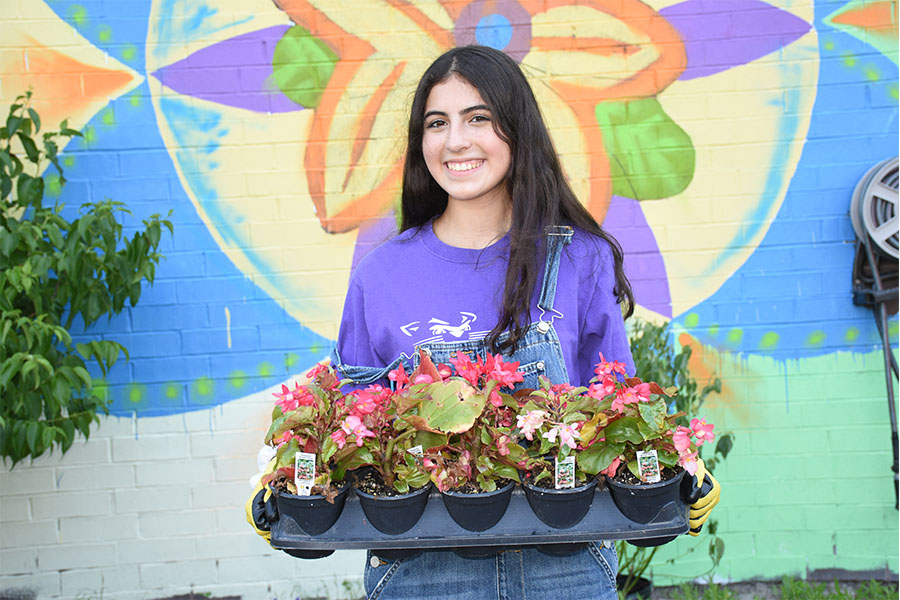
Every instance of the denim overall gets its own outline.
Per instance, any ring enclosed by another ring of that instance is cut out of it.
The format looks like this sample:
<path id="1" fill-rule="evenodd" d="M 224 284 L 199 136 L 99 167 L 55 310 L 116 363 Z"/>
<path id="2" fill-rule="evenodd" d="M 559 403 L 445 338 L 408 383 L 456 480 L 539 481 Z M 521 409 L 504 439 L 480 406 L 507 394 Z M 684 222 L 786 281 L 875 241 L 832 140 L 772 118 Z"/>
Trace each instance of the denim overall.
<path id="1" fill-rule="evenodd" d="M 433 598 L 461 600 L 520 600 L 564 597 L 568 600 L 596 599 L 613 600 L 617 598 L 615 578 L 619 566 L 614 546 L 609 542 L 584 544 L 432 550 L 416 553 L 390 552 L 368 553 L 364 581 L 368 599 L 399 600 Z M 519 362 L 524 379 L 516 388 L 537 388 L 540 375 L 555 383 L 568 382 L 569 378 L 553 320 L 564 316 L 553 308 L 561 253 L 572 240 L 572 227 L 558 226 L 547 230 L 547 255 L 538 303 L 539 321 L 530 324 L 516 351 L 505 360 Z M 336 348 L 331 361 L 343 376 L 360 386 L 381 381 L 402 362 L 408 373 L 415 369 L 419 361 L 418 346 L 413 356 L 402 355 L 385 368 L 342 365 Z M 454 342 L 433 342 L 421 347 L 435 364 L 450 364 L 448 359 L 461 350 L 473 359 L 484 356 L 490 349 L 484 339 Z M 554 553 L 555 546 L 566 551 Z"/>

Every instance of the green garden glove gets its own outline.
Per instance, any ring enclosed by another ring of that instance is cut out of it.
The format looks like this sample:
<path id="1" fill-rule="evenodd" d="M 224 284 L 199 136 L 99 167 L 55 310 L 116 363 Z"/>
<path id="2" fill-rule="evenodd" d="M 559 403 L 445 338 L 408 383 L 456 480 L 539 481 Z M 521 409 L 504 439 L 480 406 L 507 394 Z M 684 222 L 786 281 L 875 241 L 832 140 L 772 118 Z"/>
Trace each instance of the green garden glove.
<path id="1" fill-rule="evenodd" d="M 695 536 L 699 535 L 703 525 L 713 508 L 720 501 L 720 484 L 706 469 L 702 459 L 698 459 L 698 468 L 693 477 L 695 487 L 700 488 L 699 497 L 690 507 L 689 517 L 690 535 Z"/>

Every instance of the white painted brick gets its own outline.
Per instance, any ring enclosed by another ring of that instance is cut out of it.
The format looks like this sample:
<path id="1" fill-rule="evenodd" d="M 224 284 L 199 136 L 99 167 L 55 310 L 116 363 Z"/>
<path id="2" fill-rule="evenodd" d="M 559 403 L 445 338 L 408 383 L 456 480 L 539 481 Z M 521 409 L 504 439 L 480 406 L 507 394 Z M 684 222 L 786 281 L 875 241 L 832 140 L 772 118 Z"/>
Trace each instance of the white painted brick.
<path id="1" fill-rule="evenodd" d="M 261 446 L 265 431 L 267 431 L 271 421 L 272 403 L 267 401 L 254 404 L 245 404 L 242 399 L 241 405 L 228 407 L 220 413 L 215 413 L 214 419 L 216 431 L 240 431 L 251 430 L 260 431 L 259 441 Z"/>
<path id="2" fill-rule="evenodd" d="M 97 492 L 54 492 L 36 496 L 31 499 L 33 515 L 36 520 L 72 516 L 108 515 L 112 510 L 112 501 L 113 495 L 112 491 L 99 491 Z"/>
<path id="3" fill-rule="evenodd" d="M 108 566 L 116 563 L 116 545 L 112 543 L 102 543 L 98 544 L 62 544 L 55 546 L 44 547 L 38 548 L 38 565 L 41 571 L 46 571 Z"/>
<path id="4" fill-rule="evenodd" d="M 78 517 L 60 518 L 59 523 L 59 537 L 66 542 L 82 542 L 109 541 L 138 538 L 138 516 L 130 514 L 120 515 L 114 514 L 97 517 Z"/>
<path id="5" fill-rule="evenodd" d="M 161 434 L 181 434 L 188 435 L 198 431 L 210 431 L 213 427 L 213 417 L 210 410 L 201 410 L 160 417 L 143 417 L 137 420 L 135 428 L 138 437 Z"/>
<path id="6" fill-rule="evenodd" d="M 33 573 L 37 571 L 37 550 L 32 548 L 23 548 L 25 549 L 5 550 L 0 550 L 0 575 L 16 575 Z"/>
<path id="7" fill-rule="evenodd" d="M 242 431 L 244 432 L 223 432 L 211 433 L 203 432 L 192 434 L 190 438 L 190 456 L 195 457 L 238 457 L 255 456 L 262 444 L 262 437 L 253 432 Z"/>
<path id="8" fill-rule="evenodd" d="M 190 488 L 191 506 L 194 508 L 231 507 L 245 504 L 252 491 L 248 482 L 218 483 L 207 485 L 194 486 Z"/>
<path id="9" fill-rule="evenodd" d="M 275 566 L 271 556 L 258 556 L 253 556 L 237 558 L 223 558 L 218 561 L 219 568 L 218 583 L 234 583 L 258 581 L 265 581 L 268 574 L 272 573 Z M 293 558 L 283 553 L 278 553 Z"/>
<path id="10" fill-rule="evenodd" d="M 151 538 L 181 536 L 195 536 L 214 531 L 216 526 L 216 513 L 212 510 L 173 511 L 147 512 L 139 515 L 138 522 L 141 537 L 147 539 Z"/>
<path id="11" fill-rule="evenodd" d="M 242 481 L 246 482 L 251 476 L 257 472 L 256 457 L 255 453 L 249 456 L 233 457 L 219 457 L 214 459 L 215 467 L 215 480 L 218 482 L 231 482 Z"/>
<path id="12" fill-rule="evenodd" d="M 181 484 L 186 486 L 192 484 L 213 481 L 214 471 L 213 460 L 207 459 L 192 460 L 187 458 L 179 460 L 168 460 L 145 464 L 137 466 L 137 473 L 136 477 L 137 487 Z"/>
<path id="13" fill-rule="evenodd" d="M 30 505 L 29 498 L 24 496 L 15 496 L 6 494 L 5 490 L 0 497 L 3 501 L 0 501 L 0 523 L 23 521 L 30 519 Z"/>
<path id="14" fill-rule="evenodd" d="M 2 539 L 1 543 L 3 548 L 23 548 L 54 544 L 60 542 L 57 521 L 55 520 L 46 520 L 42 521 L 30 521 L 4 524 L 2 528 Z"/>
<path id="15" fill-rule="evenodd" d="M 364 568 L 366 554 L 365 550 L 342 550 L 322 559 L 312 560 L 295 559 L 293 564 L 293 572 L 296 579 L 302 579 L 320 577 L 342 577 L 362 575 Z M 280 553 L 289 557 L 286 553 Z"/>
<path id="16" fill-rule="evenodd" d="M 246 520 L 246 516 L 243 503 L 240 505 L 216 510 L 217 522 L 217 527 L 216 531 L 220 533 L 241 533 L 247 531 L 250 527 Z"/>
<path id="17" fill-rule="evenodd" d="M 272 549 L 265 540 L 256 534 L 248 525 L 245 533 L 225 534 L 219 534 L 194 538 L 196 542 L 196 554 L 198 558 L 220 558 L 251 557 L 271 554 Z"/>
<path id="18" fill-rule="evenodd" d="M 174 586 L 198 586 L 210 581 L 215 581 L 217 577 L 217 568 L 215 560 L 190 560 L 184 561 L 140 565 L 140 577 L 142 589 L 149 590 L 160 588 L 168 589 Z"/>
<path id="19" fill-rule="evenodd" d="M 19 590 L 23 591 L 30 590 L 36 593 L 39 598 L 45 598 L 59 596 L 60 592 L 60 578 L 59 573 L 32 573 L 20 575 L 4 576 L 0 576 L 0 590 L 4 591 L 8 590 L 13 591 Z M 2 561 L 0 561 L 0 566 L 2 566 Z"/>
<path id="20" fill-rule="evenodd" d="M 61 466 L 56 469 L 56 481 L 57 489 L 65 491 L 72 491 L 114 489 L 134 487 L 135 478 L 133 465 L 126 465 L 108 464 L 100 467 L 92 466 L 79 466 L 73 467 Z"/>
<path id="21" fill-rule="evenodd" d="M 53 469 L 48 467 L 32 467 L 20 464 L 14 470 L 9 471 L 5 468 L 0 468 L 0 489 L 5 497 L 16 495 L 25 495 L 46 492 L 54 489 L 54 478 Z"/>
<path id="22" fill-rule="evenodd" d="M 89 465 L 106 463 L 110 462 L 110 444 L 108 438 L 99 437 L 95 434 L 85 441 L 83 437 L 77 437 L 65 455 L 61 456 L 58 451 L 38 457 L 34 462 L 34 466 L 56 466 L 61 464 L 68 465 L 74 465 L 78 464 Z"/>
<path id="23" fill-rule="evenodd" d="M 65 570 L 60 573 L 61 594 L 66 596 L 87 598 L 97 594 L 99 590 L 138 590 L 140 585 L 139 571 L 137 565 L 120 564 L 113 567 L 108 567 L 93 569 L 81 569 Z"/>
<path id="24" fill-rule="evenodd" d="M 118 490 L 114 491 L 114 501 L 116 514 L 138 513 L 148 511 L 185 509 L 190 507 L 189 490 L 183 486 L 161 486 L 157 487 L 146 487 L 138 489 Z"/>
<path id="25" fill-rule="evenodd" d="M 146 563 L 160 563 L 193 559 L 196 557 L 195 544 L 192 539 L 184 538 L 172 539 L 144 540 L 136 539 L 117 542 L 118 554 L 121 561 L 136 565 Z"/>
<path id="26" fill-rule="evenodd" d="M 116 462 L 149 461 L 153 460 L 182 459 L 188 455 L 188 449 L 187 436 L 182 433 L 167 435 L 153 435 L 141 436 L 137 439 L 121 437 L 112 440 L 112 458 Z"/>

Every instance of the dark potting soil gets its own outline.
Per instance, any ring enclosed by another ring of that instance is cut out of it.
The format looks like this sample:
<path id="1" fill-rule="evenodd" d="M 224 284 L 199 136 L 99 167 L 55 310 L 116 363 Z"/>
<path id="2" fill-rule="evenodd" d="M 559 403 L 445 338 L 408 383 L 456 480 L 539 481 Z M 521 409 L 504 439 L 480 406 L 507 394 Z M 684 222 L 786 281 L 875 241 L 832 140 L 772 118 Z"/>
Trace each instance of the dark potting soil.
<path id="1" fill-rule="evenodd" d="M 403 495 L 391 486 L 386 486 L 379 472 L 369 468 L 370 469 L 362 469 L 358 472 L 354 472 L 353 479 L 353 486 L 358 490 L 370 495 L 378 497 L 393 497 Z"/>
<path id="2" fill-rule="evenodd" d="M 630 485 L 652 485 L 650 484 L 645 484 L 630 471 L 624 464 L 619 470 L 613 479 L 618 482 Z M 661 482 L 667 481 L 676 477 L 677 477 L 680 471 L 669 467 L 664 467 L 660 474 L 661 478 Z"/>
<path id="3" fill-rule="evenodd" d="M 551 470 L 549 477 L 545 477 L 535 483 L 534 479 L 540 474 L 528 471 L 524 476 L 524 481 L 533 486 L 546 489 L 555 489 L 554 476 Z M 580 480 L 576 480 L 575 487 L 579 487 L 588 483 L 590 479 L 582 481 Z"/>
<path id="4" fill-rule="evenodd" d="M 458 493 L 469 494 L 475 494 L 484 493 L 477 483 L 472 482 L 468 482 L 460 486 L 449 491 Z M 498 490 L 513 482 L 513 480 L 503 478 L 496 481 L 497 489 Z"/>

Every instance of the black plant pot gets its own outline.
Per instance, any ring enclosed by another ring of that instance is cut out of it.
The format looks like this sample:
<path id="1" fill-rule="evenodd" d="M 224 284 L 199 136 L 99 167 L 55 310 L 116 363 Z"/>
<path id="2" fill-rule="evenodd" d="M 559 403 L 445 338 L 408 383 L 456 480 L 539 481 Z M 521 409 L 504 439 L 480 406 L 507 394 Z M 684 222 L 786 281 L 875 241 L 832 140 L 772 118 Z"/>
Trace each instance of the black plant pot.
<path id="1" fill-rule="evenodd" d="M 470 494 L 453 491 L 442 492 L 441 494 L 445 507 L 452 518 L 459 526 L 470 531 L 483 531 L 492 527 L 500 521 L 506 511 L 515 483 L 510 481 L 507 485 L 492 492 Z"/>
<path id="2" fill-rule="evenodd" d="M 682 470 L 672 479 L 653 484 L 646 484 L 636 485 L 621 483 L 607 476 L 605 480 L 613 500 L 618 509 L 628 518 L 638 523 L 646 523 L 652 520 L 667 503 L 680 501 L 680 485 L 686 471 Z"/>
<path id="3" fill-rule="evenodd" d="M 631 588 L 624 597 L 625 600 L 650 600 L 652 595 L 653 586 L 651 580 L 641 577 L 634 581 Z M 616 575 L 617 588 L 620 592 L 624 592 L 624 586 L 627 581 L 627 575 Z"/>
<path id="4" fill-rule="evenodd" d="M 571 528 L 582 520 L 591 507 L 597 482 L 596 478 L 583 485 L 569 489 L 558 489 L 544 488 L 530 484 L 523 479 L 523 489 L 528 502 L 536 516 L 544 523 L 554 528 L 563 529 Z"/>
<path id="5" fill-rule="evenodd" d="M 295 520 L 298 526 L 309 535 L 318 535 L 328 530 L 338 519 L 343 509 L 350 487 L 349 483 L 343 483 L 333 503 L 329 503 L 324 496 L 319 495 L 303 496 L 280 492 L 275 492 L 278 514 L 283 515 L 288 515 Z"/>
<path id="6" fill-rule="evenodd" d="M 403 495 L 395 496 L 376 496 L 354 489 L 367 519 L 375 528 L 384 533 L 394 535 L 406 532 L 416 524 L 424 511 L 433 484 L 429 481 L 427 485 Z"/>

